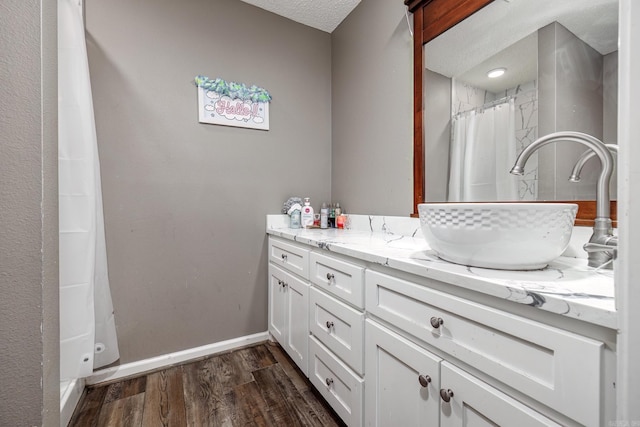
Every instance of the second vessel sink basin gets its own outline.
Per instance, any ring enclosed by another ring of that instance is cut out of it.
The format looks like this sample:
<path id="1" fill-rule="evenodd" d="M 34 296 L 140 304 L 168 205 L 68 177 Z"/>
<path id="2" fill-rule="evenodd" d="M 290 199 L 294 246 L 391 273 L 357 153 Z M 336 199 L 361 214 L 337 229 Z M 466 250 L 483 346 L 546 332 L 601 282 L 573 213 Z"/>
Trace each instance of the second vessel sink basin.
<path id="1" fill-rule="evenodd" d="M 420 221 L 423 234 L 428 244 L 442 259 L 459 264 L 478 267 L 511 270 L 532 270 L 544 268 L 548 263 L 562 254 L 569 244 L 578 207 L 576 204 L 556 203 L 426 203 L 418 205 Z"/>

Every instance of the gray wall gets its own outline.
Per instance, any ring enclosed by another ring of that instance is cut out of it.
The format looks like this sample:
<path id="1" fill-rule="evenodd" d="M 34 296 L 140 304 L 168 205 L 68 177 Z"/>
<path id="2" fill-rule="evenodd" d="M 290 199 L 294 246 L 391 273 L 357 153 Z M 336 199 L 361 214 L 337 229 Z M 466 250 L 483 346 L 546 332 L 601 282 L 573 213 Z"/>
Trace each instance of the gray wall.
<path id="1" fill-rule="evenodd" d="M 617 112 L 618 98 L 618 51 L 603 56 L 603 112 L 604 116 L 603 121 L 603 141 L 606 143 L 617 143 L 618 139 L 617 128 L 618 130 L 618 116 Z"/>
<path id="2" fill-rule="evenodd" d="M 567 130 L 584 132 L 602 140 L 603 134 L 603 60 L 601 55 L 558 23 L 553 23 L 539 30 L 538 36 L 539 110 L 539 136 L 559 131 Z M 594 199 L 599 161 L 595 160 L 588 163 L 583 170 L 582 179 L 579 183 L 569 183 L 568 178 L 575 162 L 587 148 L 575 143 L 560 142 L 552 144 L 539 150 L 539 177 L 538 200 L 557 200 L 559 194 L 562 199 L 583 200 Z"/>
<path id="3" fill-rule="evenodd" d="M 88 0 L 86 6 L 89 55 L 102 175 L 109 270 L 122 363 L 129 362 L 267 330 L 267 274 L 265 214 L 279 212 L 284 201 L 292 195 L 310 197 L 315 208 L 330 197 L 331 151 L 331 36 L 236 0 L 143 1 L 116 0 L 107 2 Z M 199 74 L 265 87 L 272 95 L 269 132 L 197 123 L 197 92 L 192 80 Z"/>
<path id="4" fill-rule="evenodd" d="M 397 215 L 407 216 L 412 212 L 413 190 L 413 79 L 412 75 L 413 43 L 407 25 L 404 4 L 400 1 L 378 0 L 363 0 L 332 34 L 332 158 L 331 193 L 334 201 L 338 201 L 350 213 Z"/>
<path id="5" fill-rule="evenodd" d="M 59 376 L 57 191 L 57 68 L 56 2 L 28 2 L 10 0 L 2 2 L 0 19 L 0 120 L 0 426 L 59 425 Z"/>
<path id="6" fill-rule="evenodd" d="M 451 102 L 452 94 L 451 79 L 447 77 L 429 70 L 425 70 L 424 77 L 424 98 L 430 102 L 424 102 L 425 178 L 425 200 L 432 202 L 444 202 L 448 200 L 449 161 L 451 141 L 451 117 L 452 113 Z"/>

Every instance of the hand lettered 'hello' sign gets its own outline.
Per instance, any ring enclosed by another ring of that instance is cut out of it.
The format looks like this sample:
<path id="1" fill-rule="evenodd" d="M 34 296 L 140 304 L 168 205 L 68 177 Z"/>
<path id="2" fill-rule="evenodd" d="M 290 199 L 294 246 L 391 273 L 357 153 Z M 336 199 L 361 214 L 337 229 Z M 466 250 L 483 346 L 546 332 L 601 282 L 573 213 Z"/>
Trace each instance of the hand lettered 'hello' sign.
<path id="1" fill-rule="evenodd" d="M 194 81 L 198 88 L 199 122 L 213 124 L 257 129 L 269 130 L 269 104 L 271 97 L 267 91 L 254 85 L 249 87 L 235 82 L 227 82 L 219 78 L 212 80 L 204 76 L 197 76 Z"/>

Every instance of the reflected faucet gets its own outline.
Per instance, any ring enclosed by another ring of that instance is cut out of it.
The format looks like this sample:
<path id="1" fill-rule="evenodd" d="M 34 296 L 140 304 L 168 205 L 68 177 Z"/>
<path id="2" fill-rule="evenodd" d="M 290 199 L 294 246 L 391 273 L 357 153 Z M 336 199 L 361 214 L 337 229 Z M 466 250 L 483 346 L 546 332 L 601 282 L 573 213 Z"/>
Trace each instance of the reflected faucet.
<path id="1" fill-rule="evenodd" d="M 579 182 L 581 178 L 581 173 L 583 168 L 587 161 L 596 156 L 595 152 L 591 150 L 586 150 L 581 156 L 576 163 L 569 178 L 569 181 L 574 182 Z M 618 146 L 615 144 L 605 144 L 606 147 L 613 153 L 617 154 L 618 150 Z"/>
<path id="2" fill-rule="evenodd" d="M 549 134 L 538 139 L 526 147 L 520 154 L 510 172 L 515 175 L 524 175 L 524 166 L 531 155 L 540 148 L 553 142 L 566 141 L 576 142 L 585 145 L 600 159 L 601 169 L 596 188 L 596 216 L 592 235 L 588 243 L 584 245 L 584 249 L 588 254 L 588 266 L 612 269 L 612 260 L 616 254 L 617 242 L 617 237 L 613 235 L 612 223 L 610 216 L 610 200 L 609 187 L 612 174 L 614 161 L 611 153 L 605 144 L 595 137 L 581 132 L 564 131 Z"/>

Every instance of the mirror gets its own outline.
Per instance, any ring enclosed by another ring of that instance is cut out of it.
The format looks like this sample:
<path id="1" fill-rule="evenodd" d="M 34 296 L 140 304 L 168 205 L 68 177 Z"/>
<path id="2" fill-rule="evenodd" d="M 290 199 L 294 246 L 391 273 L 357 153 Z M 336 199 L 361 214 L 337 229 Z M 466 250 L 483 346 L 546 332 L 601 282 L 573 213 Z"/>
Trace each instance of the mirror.
<path id="1" fill-rule="evenodd" d="M 573 166 L 585 150 L 580 144 L 556 143 L 542 148 L 528 161 L 524 178 L 508 174 L 518 152 L 540 136 L 562 130 L 572 130 L 588 133 L 608 143 L 617 143 L 617 34 L 618 0 L 495 0 L 470 16 L 423 45 L 424 67 L 423 77 L 424 200 L 432 202 L 449 201 L 594 200 L 599 164 L 597 160 L 590 161 L 583 169 L 580 183 L 568 182 Z M 414 25 L 424 28 L 422 36 L 427 39 L 427 23 L 417 22 L 427 18 L 426 12 L 416 20 L 417 10 L 414 14 Z M 486 72 L 501 68 L 507 69 L 501 77 L 489 78 Z M 615 198 L 615 179 L 611 191 Z"/>

